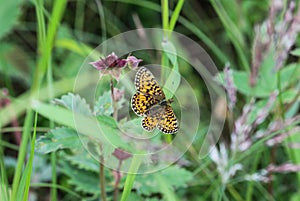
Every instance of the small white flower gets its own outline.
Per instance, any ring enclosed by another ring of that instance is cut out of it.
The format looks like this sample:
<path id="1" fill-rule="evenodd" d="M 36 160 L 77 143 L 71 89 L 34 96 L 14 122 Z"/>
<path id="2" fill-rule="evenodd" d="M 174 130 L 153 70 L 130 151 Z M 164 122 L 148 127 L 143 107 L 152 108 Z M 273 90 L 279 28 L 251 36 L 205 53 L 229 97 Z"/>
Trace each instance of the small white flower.
<path id="1" fill-rule="evenodd" d="M 235 164 L 230 164 L 229 162 L 227 150 L 225 146 L 225 144 L 221 143 L 220 145 L 220 149 L 218 150 L 215 146 L 210 148 L 210 152 L 209 155 L 210 157 L 216 165 L 217 166 L 217 170 L 221 178 L 223 184 L 224 184 L 228 183 L 229 179 L 235 175 L 237 171 L 242 169 L 243 168 L 242 164 L 239 163 Z"/>

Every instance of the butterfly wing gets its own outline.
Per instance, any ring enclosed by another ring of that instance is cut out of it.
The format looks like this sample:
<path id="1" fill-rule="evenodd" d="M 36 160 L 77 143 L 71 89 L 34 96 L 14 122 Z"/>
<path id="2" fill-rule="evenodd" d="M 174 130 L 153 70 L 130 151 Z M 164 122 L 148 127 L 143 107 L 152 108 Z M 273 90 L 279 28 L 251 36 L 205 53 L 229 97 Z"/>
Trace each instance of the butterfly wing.
<path id="1" fill-rule="evenodd" d="M 165 95 L 158 83 L 153 75 L 147 68 L 143 67 L 141 67 L 136 74 L 135 81 L 135 86 L 138 92 L 140 92 L 143 94 L 152 96 L 159 101 L 163 100 L 165 99 Z"/>
<path id="2" fill-rule="evenodd" d="M 151 131 L 157 126 L 159 121 L 160 121 L 162 115 L 165 113 L 164 108 L 159 105 L 154 105 L 145 112 L 145 116 L 142 121 L 142 126 L 145 130 L 150 131 Z"/>
<path id="3" fill-rule="evenodd" d="M 139 116 L 143 116 L 147 110 L 149 110 L 150 107 L 158 103 L 158 101 L 157 100 L 153 98 L 153 96 L 143 94 L 140 92 L 138 92 L 134 94 L 131 99 L 131 106 L 133 111 Z"/>
<path id="4" fill-rule="evenodd" d="M 168 134 L 172 134 L 178 132 L 178 123 L 175 115 L 173 110 L 170 105 L 162 105 L 162 101 L 165 100 L 165 95 L 152 73 L 147 69 L 145 67 L 141 67 L 138 71 L 135 78 L 135 85 L 137 92 L 132 97 L 131 102 L 132 108 L 135 113 L 140 116 L 144 116 L 142 123 L 143 128 L 148 131 L 152 131 L 156 127 L 164 133 Z"/>
<path id="5" fill-rule="evenodd" d="M 161 115 L 159 120 L 157 123 L 157 128 L 161 131 L 166 134 L 173 134 L 177 132 L 178 130 L 178 124 L 177 119 L 173 110 L 171 106 L 169 105 L 167 105 L 162 108 L 164 108 L 163 112 L 164 111 Z"/>

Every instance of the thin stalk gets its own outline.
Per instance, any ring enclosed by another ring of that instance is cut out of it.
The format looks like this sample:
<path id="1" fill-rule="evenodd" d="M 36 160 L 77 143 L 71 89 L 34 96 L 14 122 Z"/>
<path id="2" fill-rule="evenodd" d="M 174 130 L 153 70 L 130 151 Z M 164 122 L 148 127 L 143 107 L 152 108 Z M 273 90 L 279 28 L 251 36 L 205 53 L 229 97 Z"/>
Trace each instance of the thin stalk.
<path id="1" fill-rule="evenodd" d="M 51 189 L 51 201 L 56 201 L 57 199 L 57 191 L 56 186 L 57 180 L 56 163 L 56 152 L 51 152 L 51 156 L 50 161 L 51 159 L 52 177 L 52 182 L 53 186 Z M 51 63 L 51 59 L 49 59 L 47 73 L 47 84 L 48 88 L 49 100 L 52 100 L 54 97 L 53 82 L 52 67 Z M 51 120 L 50 119 L 49 126 L 50 128 L 54 128 L 54 122 Z"/>
<path id="2" fill-rule="evenodd" d="M 105 179 L 104 166 L 104 162 L 103 151 L 101 143 L 99 146 L 100 146 L 101 155 L 100 156 L 100 170 L 99 175 L 101 195 L 102 201 L 106 201 L 106 197 L 105 184 Z"/>
<path id="3" fill-rule="evenodd" d="M 104 12 L 103 6 L 102 5 L 101 0 L 97 0 L 99 1 L 96 1 L 99 14 L 101 24 L 101 28 L 102 40 L 100 37 L 99 43 L 105 40 L 106 40 L 107 36 L 106 25 L 106 16 Z M 104 52 L 106 55 L 107 49 L 106 45 L 103 50 L 103 54 Z"/>
<path id="4" fill-rule="evenodd" d="M 52 175 L 52 182 L 51 195 L 51 199 L 52 201 L 56 201 L 57 199 L 57 187 L 56 189 L 57 179 L 56 164 L 56 154 L 57 153 L 53 152 L 51 154 L 51 159 Z"/>
<path id="5" fill-rule="evenodd" d="M 81 34 L 84 26 L 84 17 L 83 17 L 85 12 L 84 11 L 85 6 L 84 5 L 84 1 L 77 1 L 76 4 L 76 12 L 75 10 L 76 14 L 75 15 L 74 26 L 77 31 L 80 31 Z M 82 34 L 81 36 L 80 34 L 80 40 L 81 38 Z"/>
<path id="6" fill-rule="evenodd" d="M 168 0 L 161 0 L 162 17 L 162 26 L 165 32 L 165 37 L 169 36 L 166 34 L 168 33 L 167 31 L 169 28 L 169 11 Z"/>
<path id="7" fill-rule="evenodd" d="M 179 16 L 178 21 L 181 25 L 190 31 L 198 37 L 216 56 L 220 61 L 220 62 L 225 63 L 229 61 L 231 64 L 233 63 L 224 53 L 208 36 L 204 34 L 205 33 L 198 28 L 195 24 L 191 22 L 187 19 L 182 16 Z M 119 2 L 136 5 L 145 8 L 158 12 L 161 12 L 161 6 L 158 4 L 154 3 L 150 1 L 146 1 L 142 0 L 138 1 L 126 0 L 112 0 L 118 2 Z"/>
<path id="8" fill-rule="evenodd" d="M 25 158 L 27 150 L 27 146 L 30 135 L 31 125 L 32 127 L 33 110 L 32 110 L 29 108 L 26 113 L 25 121 L 24 126 L 24 130 L 23 130 L 21 143 L 18 156 L 17 164 L 15 172 L 13 181 L 11 197 L 11 201 L 15 201 L 16 200 L 19 189 L 20 180 L 23 168 L 23 166 L 25 162 Z"/>
<path id="9" fill-rule="evenodd" d="M 177 3 L 177 4 L 173 13 L 172 14 L 169 24 L 169 28 L 167 28 L 171 31 L 173 31 L 176 24 L 180 15 L 180 10 L 181 12 L 184 2 L 184 0 L 179 0 Z"/>
<path id="10" fill-rule="evenodd" d="M 27 200 L 28 198 L 29 191 L 31 178 L 33 159 L 34 159 L 34 155 L 36 136 L 36 130 L 37 124 L 38 114 L 36 111 L 35 116 L 34 125 L 34 129 L 33 136 L 31 140 L 31 147 L 30 156 L 28 161 L 29 169 L 26 180 L 25 190 L 24 191 L 23 200 Z"/>
<path id="11" fill-rule="evenodd" d="M 47 35 L 44 42 L 42 38 L 43 33 L 44 21 L 41 16 L 40 6 L 42 1 L 37 0 L 35 5 L 37 10 L 38 24 L 38 31 L 39 47 L 38 49 L 42 52 L 41 56 L 38 61 L 34 74 L 32 86 L 30 90 L 30 98 L 38 97 L 39 88 L 46 71 L 48 62 L 51 55 L 53 44 L 54 39 L 56 32 L 67 2 L 66 0 L 57 0 L 54 2 L 52 16 L 51 14 L 51 19 L 49 22 Z M 11 199 L 12 201 L 16 200 L 18 192 L 24 191 L 24 189 L 19 189 L 21 174 L 22 174 L 23 166 L 25 162 L 25 158 L 27 150 L 28 141 L 30 137 L 32 124 L 33 124 L 33 110 L 30 108 L 28 108 L 26 114 L 23 133 L 22 134 L 22 138 L 20 147 L 19 151 L 17 164 L 13 181 Z M 31 169 L 28 171 L 31 172 Z"/>
<path id="12" fill-rule="evenodd" d="M 9 199 L 9 195 L 7 175 L 5 166 L 4 161 L 4 155 L 3 148 L 4 147 L 0 146 L 0 171 L 1 181 L 0 190 L 2 194 L 1 195 L 1 199 L 2 197 L 3 201 L 8 201 Z M 0 129 L 0 139 L 2 143 L 2 133 Z M 1 129 L 1 125 L 0 123 L 0 127 Z"/>
<path id="13" fill-rule="evenodd" d="M 114 201 L 118 201 L 119 189 L 119 185 L 121 177 L 120 168 L 121 170 L 122 160 L 119 160 L 118 166 L 115 172 L 116 174 L 116 178 L 114 188 Z"/>
<path id="14" fill-rule="evenodd" d="M 116 121 L 118 117 L 118 108 L 117 103 L 115 99 L 115 95 L 113 94 L 115 94 L 114 89 L 113 79 L 111 76 L 110 83 L 111 95 L 113 110 L 113 117 Z"/>
<path id="15" fill-rule="evenodd" d="M 246 199 L 246 201 L 252 201 L 252 196 L 254 183 L 255 182 L 251 181 L 247 183 Z M 255 172 L 257 169 L 257 168 L 259 161 L 260 157 L 261 159 L 261 154 L 257 153 L 256 155 L 255 153 L 255 157 L 252 164 L 251 172 Z"/>
<path id="16" fill-rule="evenodd" d="M 234 200 L 239 201 L 243 201 L 244 200 L 240 195 L 236 189 L 230 184 L 228 184 L 227 187 L 228 190 L 234 199 Z"/>
<path id="17" fill-rule="evenodd" d="M 214 0 L 210 0 L 211 4 L 215 10 L 224 26 L 225 29 L 228 35 L 238 54 L 238 58 L 240 59 L 241 64 L 244 69 L 245 70 L 249 72 L 250 70 L 248 59 L 245 53 L 247 51 L 245 48 L 245 42 L 242 34 L 236 25 L 231 19 L 228 15 L 226 11 L 220 1 Z"/>
<path id="18" fill-rule="evenodd" d="M 13 150 L 18 151 L 19 148 L 20 147 L 14 144 L 9 143 L 5 141 L 2 141 L 2 138 L 0 141 L 0 146 L 1 148 L 5 147 Z"/>
<path id="19" fill-rule="evenodd" d="M 140 155 L 134 155 L 131 162 L 126 180 L 124 185 L 124 189 L 122 194 L 121 201 L 126 201 L 128 198 L 132 189 L 136 175 L 136 172 L 137 174 L 139 168 L 142 161 L 142 156 Z"/>

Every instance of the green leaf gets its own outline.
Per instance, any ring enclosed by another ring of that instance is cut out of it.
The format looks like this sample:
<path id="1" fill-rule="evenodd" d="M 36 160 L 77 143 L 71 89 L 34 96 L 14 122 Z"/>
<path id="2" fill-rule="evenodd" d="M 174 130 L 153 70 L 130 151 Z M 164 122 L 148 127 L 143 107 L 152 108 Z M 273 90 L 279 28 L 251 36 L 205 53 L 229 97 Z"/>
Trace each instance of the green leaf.
<path id="1" fill-rule="evenodd" d="M 105 91 L 101 97 L 100 95 L 94 107 L 94 112 L 96 116 L 100 115 L 104 115 L 109 116 L 113 114 L 113 107 L 112 103 L 111 92 L 110 91 L 106 91 L 106 93 Z M 124 103 L 125 103 L 125 99 L 123 98 L 122 98 L 117 102 L 118 108 L 119 109 L 121 109 L 122 108 Z"/>
<path id="2" fill-rule="evenodd" d="M 192 181 L 193 177 L 192 173 L 182 168 L 175 166 L 170 166 L 170 167 L 166 169 L 156 173 L 152 174 L 138 175 L 136 178 L 135 186 L 139 194 L 148 195 L 148 196 L 154 193 L 165 193 L 163 192 L 162 191 L 161 184 L 166 186 L 167 188 L 176 189 L 183 187 L 183 188 L 187 186 L 187 182 Z M 159 180 L 152 178 L 157 178 L 155 177 L 159 177 Z M 143 188 L 140 187 L 143 186 Z"/>
<path id="3" fill-rule="evenodd" d="M 114 145 L 115 147 L 119 147 L 129 151 L 132 150 L 129 144 L 123 141 L 120 137 L 121 133 L 118 128 L 112 127 L 110 125 L 116 125 L 116 123 L 111 117 L 103 116 L 97 120 L 93 117 L 79 114 L 75 114 L 67 109 L 47 104 L 34 100 L 32 104 L 32 108 L 38 112 L 39 114 L 52 120 L 63 125 L 70 127 L 77 130 L 81 134 L 91 138 L 94 138 L 102 141 L 100 142 L 109 146 Z"/>
<path id="4" fill-rule="evenodd" d="M 295 100 L 296 100 L 300 101 L 299 92 L 297 89 L 294 89 L 293 88 L 283 91 L 282 95 L 281 93 L 282 102 L 285 103 L 289 103 Z M 299 97 L 296 97 L 297 96 Z"/>
<path id="5" fill-rule="evenodd" d="M 269 95 L 277 89 L 278 76 L 274 73 L 270 67 L 265 67 L 260 74 L 260 78 L 259 78 L 255 87 L 251 87 L 249 81 L 249 77 L 250 75 L 246 72 L 242 71 L 238 71 L 232 70 L 233 74 L 233 78 L 234 84 L 238 91 L 243 94 L 248 96 L 261 97 L 261 98 L 265 97 L 269 97 Z M 290 86 L 299 80 L 300 71 L 299 64 L 291 64 L 284 67 L 279 73 L 281 90 L 283 90 Z M 220 83 L 224 85 L 224 73 L 220 73 L 216 78 Z"/>
<path id="6" fill-rule="evenodd" d="M 59 99 L 55 99 L 54 101 L 59 104 L 62 105 L 67 108 L 79 114 L 88 115 L 86 116 L 91 116 L 92 114 L 92 112 L 89 105 L 87 103 L 85 99 L 80 97 L 79 95 L 75 95 L 71 93 L 66 94 L 68 95 L 64 95 Z"/>
<path id="7" fill-rule="evenodd" d="M 105 125 L 110 127 L 111 128 L 118 128 L 117 122 L 116 121 L 113 117 L 102 115 L 98 116 L 97 117 L 98 121 Z"/>
<path id="8" fill-rule="evenodd" d="M 280 85 L 282 90 L 290 86 L 294 83 L 297 83 L 299 81 L 300 75 L 300 67 L 299 63 L 293 63 L 283 67 L 280 71 Z"/>
<path id="9" fill-rule="evenodd" d="M 66 154 L 63 152 L 59 154 L 63 157 L 73 165 L 75 165 L 80 169 L 81 169 L 94 172 L 99 172 L 99 162 L 93 158 L 89 152 L 87 152 L 85 148 L 82 148 L 78 149 L 71 155 Z"/>
<path id="10" fill-rule="evenodd" d="M 44 154 L 59 150 L 60 149 L 65 149 L 67 148 L 72 149 L 80 147 L 82 147 L 82 144 L 76 131 L 72 129 L 68 128 L 58 128 L 52 130 L 48 133 L 45 135 L 40 137 L 36 142 L 36 151 L 37 151 Z"/>
<path id="11" fill-rule="evenodd" d="M 293 50 L 290 52 L 291 55 L 300 57 L 300 48 L 297 48 Z"/>
<path id="12" fill-rule="evenodd" d="M 95 195 L 99 195 L 100 194 L 99 185 L 99 177 L 98 173 L 97 173 L 76 168 L 76 166 L 72 165 L 66 161 L 60 159 L 59 163 L 61 172 L 62 172 L 69 177 L 68 182 L 70 184 L 75 186 L 75 190 L 87 193 L 91 193 Z"/>
<path id="13" fill-rule="evenodd" d="M 17 21 L 20 14 L 21 8 L 21 3 L 24 1 L 22 0 L 12 0 L 8 1 L 1 1 L 0 12 L 0 28 L 1 26 L 0 33 L 0 39 L 4 37 L 5 35 L 9 33 L 9 32 L 13 27 L 13 26 L 17 24 Z"/>
<path id="14" fill-rule="evenodd" d="M 131 161 L 131 162 L 128 174 L 127 175 L 121 199 L 121 201 L 127 201 L 129 196 L 135 181 L 137 174 L 139 168 L 142 161 L 142 157 L 139 155 L 134 155 Z"/>
<path id="15" fill-rule="evenodd" d="M 109 116 L 113 114 L 113 109 L 111 95 L 110 91 L 105 91 L 101 97 L 100 95 L 94 106 L 94 111 L 96 115 L 96 116 L 101 115 L 105 115 Z"/>

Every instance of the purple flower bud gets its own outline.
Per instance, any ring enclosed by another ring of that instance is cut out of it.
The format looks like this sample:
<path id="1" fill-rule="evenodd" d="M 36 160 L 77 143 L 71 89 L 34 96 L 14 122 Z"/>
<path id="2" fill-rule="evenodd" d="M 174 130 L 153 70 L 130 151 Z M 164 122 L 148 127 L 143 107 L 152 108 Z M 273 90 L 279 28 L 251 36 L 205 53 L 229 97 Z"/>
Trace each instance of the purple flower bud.
<path id="1" fill-rule="evenodd" d="M 104 58 L 94 62 L 90 62 L 89 64 L 93 65 L 96 69 L 100 70 L 104 70 L 110 67 L 114 67 L 111 65 L 115 65 L 114 64 L 118 59 L 117 55 L 113 52 L 112 53 Z"/>
<path id="2" fill-rule="evenodd" d="M 98 70 L 102 74 L 109 74 L 113 77 L 118 81 L 120 77 L 121 71 L 121 69 L 127 66 L 127 60 L 118 58 L 118 57 L 113 51 L 112 53 L 104 58 L 94 62 L 90 62 L 89 64 L 90 64 Z"/>
<path id="3" fill-rule="evenodd" d="M 125 150 L 119 149 L 121 148 L 116 148 L 112 154 L 119 160 L 125 160 L 132 156 L 133 155 L 129 153 L 124 151 Z"/>
<path id="4" fill-rule="evenodd" d="M 122 98 L 124 94 L 124 90 L 121 90 L 117 88 L 114 88 L 113 93 L 114 91 L 113 97 L 114 95 L 114 100 L 117 101 L 118 101 Z"/>
<path id="5" fill-rule="evenodd" d="M 237 98 L 236 95 L 236 88 L 234 84 L 232 72 L 230 68 L 229 69 L 229 64 L 226 64 L 224 71 L 225 87 L 227 94 L 227 95 L 229 99 L 229 107 L 230 111 L 232 111 L 236 103 Z"/>
<path id="6" fill-rule="evenodd" d="M 135 69 L 137 68 L 139 64 L 142 60 L 141 59 L 137 59 L 137 58 L 133 56 L 129 56 L 128 58 L 127 56 L 127 63 L 130 68 Z"/>
<path id="7" fill-rule="evenodd" d="M 114 67 L 122 68 L 126 67 L 127 63 L 127 60 L 125 59 L 117 59 L 115 63 L 115 66 Z"/>

